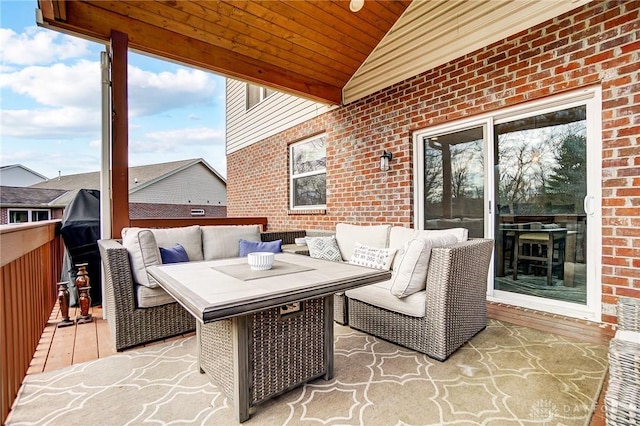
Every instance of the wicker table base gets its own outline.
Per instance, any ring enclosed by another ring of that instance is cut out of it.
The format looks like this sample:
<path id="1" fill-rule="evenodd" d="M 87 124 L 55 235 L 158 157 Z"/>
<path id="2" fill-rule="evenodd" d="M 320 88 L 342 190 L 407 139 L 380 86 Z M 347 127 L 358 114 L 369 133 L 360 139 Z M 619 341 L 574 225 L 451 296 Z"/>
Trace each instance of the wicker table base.
<path id="1" fill-rule="evenodd" d="M 205 324 L 197 323 L 197 333 L 199 344 L 199 367 L 201 372 L 206 373 L 211 380 L 222 389 L 233 402 L 238 422 L 249 420 L 251 407 L 309 381 L 322 376 L 328 380 L 333 376 L 333 295 L 300 302 L 300 312 L 287 313 L 279 307 Z"/>

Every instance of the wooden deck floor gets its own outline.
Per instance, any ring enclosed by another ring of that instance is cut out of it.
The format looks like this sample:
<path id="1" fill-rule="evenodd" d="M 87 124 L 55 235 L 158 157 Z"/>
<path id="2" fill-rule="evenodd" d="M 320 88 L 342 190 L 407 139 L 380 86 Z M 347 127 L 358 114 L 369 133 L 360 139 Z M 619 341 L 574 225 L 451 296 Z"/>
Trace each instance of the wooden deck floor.
<path id="1" fill-rule="evenodd" d="M 27 374 L 32 374 L 59 369 L 70 365 L 105 357 L 115 353 L 108 325 L 102 316 L 102 309 L 98 307 L 90 308 L 95 321 L 57 329 L 57 324 L 61 319 L 60 311 L 57 305 L 52 312 Z M 498 320 L 558 334 L 596 344 L 607 345 L 615 332 L 610 327 L 585 321 L 500 304 L 488 303 L 488 316 Z M 605 426 L 604 405 L 605 382 L 590 426 Z M 80 312 L 73 307 L 70 316 L 73 320 Z"/>

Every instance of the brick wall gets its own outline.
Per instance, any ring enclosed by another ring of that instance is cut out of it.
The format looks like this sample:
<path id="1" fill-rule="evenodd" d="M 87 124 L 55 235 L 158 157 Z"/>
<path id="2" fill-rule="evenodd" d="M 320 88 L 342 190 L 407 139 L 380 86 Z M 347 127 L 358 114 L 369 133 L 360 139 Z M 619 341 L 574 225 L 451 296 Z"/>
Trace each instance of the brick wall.
<path id="1" fill-rule="evenodd" d="M 600 83 L 603 93 L 603 153 L 603 259 L 602 278 L 603 304 L 611 306 L 621 294 L 640 298 L 640 82 L 638 75 L 640 59 L 640 1 L 614 2 L 595 1 L 583 7 L 450 62 L 229 155 L 227 175 L 228 215 L 233 216 L 268 216 L 269 229 L 332 229 L 336 222 L 344 221 L 373 224 L 381 222 L 413 226 L 412 143 L 412 131 Z M 316 214 L 291 214 L 288 210 L 288 144 L 320 132 L 327 132 L 327 210 Z M 393 153 L 392 171 L 380 173 L 377 164 L 384 148 Z M 613 321 L 613 317 L 604 315 L 604 321 Z"/>

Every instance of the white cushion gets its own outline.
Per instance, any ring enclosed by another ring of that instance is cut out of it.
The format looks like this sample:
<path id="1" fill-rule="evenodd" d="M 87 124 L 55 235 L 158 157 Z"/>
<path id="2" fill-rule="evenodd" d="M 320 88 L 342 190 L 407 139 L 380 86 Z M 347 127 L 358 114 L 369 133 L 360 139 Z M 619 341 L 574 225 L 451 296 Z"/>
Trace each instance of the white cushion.
<path id="1" fill-rule="evenodd" d="M 149 308 L 176 302 L 176 300 L 160 287 L 151 288 L 141 285 L 136 285 L 136 298 L 138 307 L 143 308 Z"/>
<path id="2" fill-rule="evenodd" d="M 356 241 L 356 243 L 348 263 L 356 265 L 385 270 L 389 270 L 393 261 L 394 256 L 397 249 L 369 247 Z"/>
<path id="3" fill-rule="evenodd" d="M 454 234 L 459 242 L 463 242 L 468 240 L 468 228 L 453 228 L 434 230 L 416 230 L 399 226 L 393 226 L 390 231 L 389 236 L 389 247 L 400 249 L 408 241 L 415 238 L 419 235 L 435 236 L 443 234 Z"/>
<path id="4" fill-rule="evenodd" d="M 177 243 L 183 246 L 188 256 L 190 261 L 194 261 L 203 260 L 202 239 L 202 233 L 199 225 L 181 227 L 152 229 L 158 247 L 172 247 Z"/>
<path id="5" fill-rule="evenodd" d="M 444 234 L 452 234 L 456 236 L 458 242 L 463 242 L 468 240 L 468 229 L 464 228 L 448 228 L 450 229 L 430 230 L 426 230 L 420 231 L 420 233 L 429 236 L 436 236 Z"/>
<path id="6" fill-rule="evenodd" d="M 390 229 L 389 238 L 389 248 L 395 248 L 399 251 L 403 249 L 406 243 L 413 239 L 418 235 L 420 231 L 415 229 L 398 226 L 394 226 Z M 400 254 L 398 253 L 396 257 Z"/>
<path id="7" fill-rule="evenodd" d="M 393 297 L 390 293 L 391 280 L 385 281 L 369 285 L 348 290 L 345 293 L 348 298 L 358 300 L 391 311 L 414 317 L 424 317 L 426 312 L 426 290 L 420 291 L 404 298 Z"/>
<path id="8" fill-rule="evenodd" d="M 315 258 L 334 261 L 342 261 L 341 253 L 334 235 L 327 237 L 305 237 L 306 243 L 309 250 L 310 257 Z"/>
<path id="9" fill-rule="evenodd" d="M 134 282 L 141 285 L 152 288 L 159 285 L 153 280 L 151 280 L 146 271 L 146 266 L 158 265 L 162 264 L 160 252 L 153 234 L 150 229 L 142 228 L 123 228 L 122 233 L 122 244 L 127 250 L 129 255 L 131 268 Z"/>
<path id="10" fill-rule="evenodd" d="M 201 226 L 203 251 L 204 259 L 209 260 L 225 258 L 239 257 L 239 243 L 240 239 L 257 242 L 261 241 L 260 234 L 260 225 L 231 225 L 229 226 Z"/>
<path id="11" fill-rule="evenodd" d="M 343 223 L 336 224 L 336 239 L 341 252 L 342 259 L 350 259 L 356 242 L 359 242 L 364 245 L 376 248 L 384 248 L 388 247 L 388 240 L 390 225 L 379 225 L 367 226 L 355 225 Z"/>
<path id="12" fill-rule="evenodd" d="M 420 231 L 416 236 L 417 239 L 422 239 L 431 241 L 432 247 L 444 247 L 459 242 L 458 236 L 453 233 L 438 232 L 426 231 Z"/>
<path id="13" fill-rule="evenodd" d="M 418 291 L 426 289 L 426 280 L 432 245 L 430 240 L 417 238 L 409 241 L 405 245 L 401 258 L 396 262 L 394 272 L 391 281 L 390 293 L 399 298 L 406 297 Z"/>

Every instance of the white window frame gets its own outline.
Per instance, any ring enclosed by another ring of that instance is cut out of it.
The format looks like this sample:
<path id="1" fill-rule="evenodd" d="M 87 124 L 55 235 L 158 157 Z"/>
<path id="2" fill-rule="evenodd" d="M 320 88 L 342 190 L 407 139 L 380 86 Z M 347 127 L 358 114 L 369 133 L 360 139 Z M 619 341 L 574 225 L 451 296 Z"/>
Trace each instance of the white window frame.
<path id="1" fill-rule="evenodd" d="M 298 206 L 294 205 L 294 183 L 295 179 L 311 176 L 323 174 L 325 175 L 325 200 L 326 198 L 326 163 L 325 168 L 309 172 L 301 173 L 294 175 L 293 170 L 293 150 L 295 146 L 301 145 L 320 138 L 326 137 L 326 134 L 320 134 L 289 145 L 289 176 L 290 200 L 289 204 L 291 210 L 311 210 L 326 209 L 326 204 L 316 205 L 306 205 Z M 326 157 L 326 144 L 325 146 L 325 159 Z"/>
<path id="2" fill-rule="evenodd" d="M 253 84 L 249 83 L 245 83 L 245 91 L 246 109 L 247 111 L 253 108 L 261 103 L 265 100 L 270 96 L 276 92 L 272 89 L 271 89 Z M 258 100 L 255 104 L 251 105 L 250 103 L 250 99 L 249 95 L 252 88 L 257 88 L 258 92 Z"/>
<path id="3" fill-rule="evenodd" d="M 21 212 L 26 211 L 28 219 L 26 223 L 32 222 L 32 212 L 47 212 L 48 218 L 43 220 L 51 220 L 51 210 L 47 209 L 39 209 L 19 208 L 8 208 L 7 211 L 7 224 L 24 223 L 22 222 L 11 222 L 11 212 Z"/>

